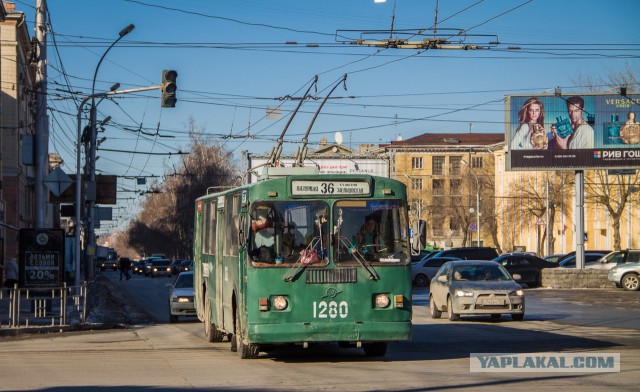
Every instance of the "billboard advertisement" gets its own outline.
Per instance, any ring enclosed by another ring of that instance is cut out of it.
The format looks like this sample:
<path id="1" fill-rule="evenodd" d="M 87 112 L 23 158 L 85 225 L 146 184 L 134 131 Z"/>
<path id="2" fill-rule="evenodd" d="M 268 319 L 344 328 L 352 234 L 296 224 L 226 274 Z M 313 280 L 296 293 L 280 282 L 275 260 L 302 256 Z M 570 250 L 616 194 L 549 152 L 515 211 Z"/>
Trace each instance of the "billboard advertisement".
<path id="1" fill-rule="evenodd" d="M 623 169 L 640 168 L 640 94 L 576 94 L 572 95 L 515 95 L 507 96 L 505 107 L 505 150 L 507 154 L 506 170 L 572 170 L 595 169 Z"/>

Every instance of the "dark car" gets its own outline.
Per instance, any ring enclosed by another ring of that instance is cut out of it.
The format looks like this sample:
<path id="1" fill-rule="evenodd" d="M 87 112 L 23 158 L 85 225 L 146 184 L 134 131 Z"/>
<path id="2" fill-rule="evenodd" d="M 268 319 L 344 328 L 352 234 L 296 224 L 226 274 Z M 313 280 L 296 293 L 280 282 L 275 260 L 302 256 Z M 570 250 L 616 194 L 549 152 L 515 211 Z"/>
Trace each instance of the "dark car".
<path id="1" fill-rule="evenodd" d="M 494 260 L 502 265 L 511 275 L 518 274 L 521 278 L 518 283 L 523 283 L 529 286 L 541 286 L 541 270 L 545 268 L 558 268 L 559 264 L 556 262 L 552 262 L 527 253 L 508 253 L 500 256 Z"/>
<path id="2" fill-rule="evenodd" d="M 134 274 L 140 274 L 140 275 L 144 273 L 144 261 L 142 260 L 138 260 L 134 262 L 132 266 L 132 270 Z"/>
<path id="3" fill-rule="evenodd" d="M 603 256 L 608 254 L 611 253 L 611 250 L 586 250 L 585 248 L 584 253 L 587 254 L 587 253 L 594 254 L 600 254 Z M 560 263 L 566 259 L 572 258 L 575 259 L 575 257 L 576 251 L 573 251 L 566 254 L 562 257 L 557 260 L 556 262 Z"/>
<path id="4" fill-rule="evenodd" d="M 561 268 L 576 268 L 576 258 L 575 254 L 567 258 L 565 258 L 559 263 L 558 263 Z M 600 253 L 593 253 L 589 252 L 589 253 L 585 252 L 584 257 L 585 265 L 588 263 L 594 263 L 601 259 L 604 255 Z"/>
<path id="5" fill-rule="evenodd" d="M 438 250 L 422 250 L 418 253 L 420 254 L 413 255 L 412 253 L 411 257 L 411 261 L 412 263 L 420 261 L 426 258 L 426 257 L 430 257 L 438 253 Z"/>
<path id="6" fill-rule="evenodd" d="M 176 275 L 180 273 L 182 271 L 181 266 L 183 260 L 179 259 L 175 260 L 174 259 L 171 263 L 171 270 L 172 274 Z"/>
<path id="7" fill-rule="evenodd" d="M 184 272 L 188 271 L 192 271 L 193 267 L 193 261 L 191 260 L 183 260 L 181 264 L 181 271 Z"/>
<path id="8" fill-rule="evenodd" d="M 443 250 L 432 256 L 435 257 L 453 257 L 464 260 L 492 260 L 498 257 L 498 253 L 496 249 L 491 247 L 459 247 L 446 250 Z"/>

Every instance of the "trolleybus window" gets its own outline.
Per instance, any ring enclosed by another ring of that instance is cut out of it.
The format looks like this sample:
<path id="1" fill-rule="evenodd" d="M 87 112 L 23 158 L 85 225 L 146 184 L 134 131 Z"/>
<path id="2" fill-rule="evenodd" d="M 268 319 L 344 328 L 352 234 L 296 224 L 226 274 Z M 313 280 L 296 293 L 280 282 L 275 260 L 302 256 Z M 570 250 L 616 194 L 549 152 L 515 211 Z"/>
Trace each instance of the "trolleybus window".
<path id="1" fill-rule="evenodd" d="M 249 254 L 255 266 L 266 266 L 289 265 L 296 263 L 312 264 L 317 263 L 326 263 L 328 259 L 329 236 L 328 213 L 329 209 L 326 202 L 318 201 L 284 201 L 280 202 L 256 202 L 252 205 L 250 215 L 251 228 L 249 242 Z"/>
<path id="2" fill-rule="evenodd" d="M 228 230 L 225 230 L 225 236 L 224 255 L 229 256 L 238 256 L 238 239 L 240 215 L 240 195 L 238 194 L 227 196 L 225 202 L 225 226 Z"/>
<path id="3" fill-rule="evenodd" d="M 205 202 L 203 206 L 203 217 L 202 242 L 202 252 L 205 254 L 215 254 L 216 223 L 215 222 L 216 210 L 216 206 L 215 201 L 208 203 Z"/>
<path id="4" fill-rule="evenodd" d="M 334 258 L 335 263 L 346 263 L 363 261 L 377 263 L 396 263 L 405 264 L 409 260 L 408 237 L 405 204 L 399 200 L 343 200 L 335 203 L 333 210 Z"/>

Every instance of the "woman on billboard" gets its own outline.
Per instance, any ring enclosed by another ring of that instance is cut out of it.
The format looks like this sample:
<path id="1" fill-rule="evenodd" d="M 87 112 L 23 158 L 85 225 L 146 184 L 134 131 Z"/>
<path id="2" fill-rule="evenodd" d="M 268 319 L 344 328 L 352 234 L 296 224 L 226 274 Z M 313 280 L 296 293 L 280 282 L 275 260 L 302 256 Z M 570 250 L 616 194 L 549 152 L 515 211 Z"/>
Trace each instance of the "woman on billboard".
<path id="1" fill-rule="evenodd" d="M 545 111 L 543 103 L 537 97 L 530 97 L 518 111 L 519 126 L 515 132 L 511 141 L 511 149 L 547 149 L 549 140 L 546 132 L 544 126 Z"/>

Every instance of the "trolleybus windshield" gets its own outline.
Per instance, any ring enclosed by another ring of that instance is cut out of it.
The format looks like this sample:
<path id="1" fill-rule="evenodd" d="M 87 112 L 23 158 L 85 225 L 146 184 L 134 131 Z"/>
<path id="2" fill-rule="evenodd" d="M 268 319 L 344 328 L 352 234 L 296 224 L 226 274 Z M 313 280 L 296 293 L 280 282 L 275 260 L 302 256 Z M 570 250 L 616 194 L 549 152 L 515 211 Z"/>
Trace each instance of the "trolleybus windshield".
<path id="1" fill-rule="evenodd" d="M 328 262 L 329 235 L 328 204 L 323 201 L 270 201 L 253 203 L 250 214 L 251 229 L 248 244 L 249 253 L 253 266 L 283 266 L 297 263 L 321 265 Z"/>
<path id="2" fill-rule="evenodd" d="M 405 202 L 398 200 L 342 200 L 336 202 L 333 207 L 334 259 L 335 264 L 363 263 L 372 264 L 406 264 L 409 259 L 408 238 Z"/>

